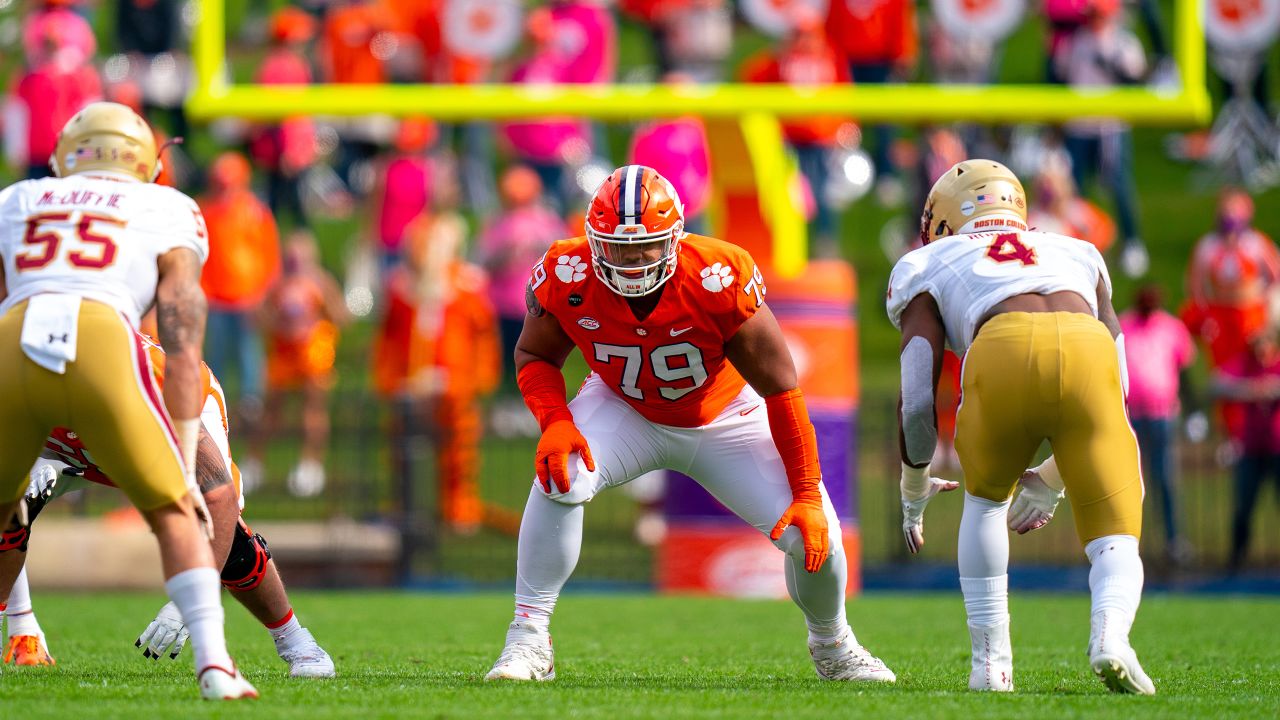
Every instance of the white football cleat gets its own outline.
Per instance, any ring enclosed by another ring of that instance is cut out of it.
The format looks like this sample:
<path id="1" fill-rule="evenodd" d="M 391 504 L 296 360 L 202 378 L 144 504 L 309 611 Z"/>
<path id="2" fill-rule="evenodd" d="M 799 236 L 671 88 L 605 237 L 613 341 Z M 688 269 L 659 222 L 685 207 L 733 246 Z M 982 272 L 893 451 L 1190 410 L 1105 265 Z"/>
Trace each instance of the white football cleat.
<path id="1" fill-rule="evenodd" d="M 884 663 L 855 642 L 851 629 L 846 627 L 840 637 L 831 644 L 809 643 L 809 650 L 818 676 L 826 680 L 877 682 L 896 683 L 896 676 Z"/>
<path id="2" fill-rule="evenodd" d="M 494 680 L 549 681 L 555 678 L 554 658 L 550 634 L 526 623 L 512 622 L 507 633 L 505 645 L 501 654 L 485 677 L 486 681 Z"/>
<path id="3" fill-rule="evenodd" d="M 972 646 L 972 665 L 968 689 L 978 691 L 1011 692 L 1014 690 L 1013 679 L 1012 656 L 1008 620 L 999 625 L 985 628 L 969 626 Z"/>
<path id="4" fill-rule="evenodd" d="M 219 666 L 211 665 L 203 669 L 197 674 L 202 698 L 206 700 L 222 700 L 257 699 L 259 695 L 255 687 L 246 680 L 237 668 L 233 666 L 230 671 Z"/>
<path id="5" fill-rule="evenodd" d="M 1089 647 L 1090 664 L 1094 672 L 1112 692 L 1151 695 L 1156 694 L 1156 688 L 1139 663 L 1135 652 L 1129 644 L 1127 629 L 1130 623 L 1121 620 L 1118 612 L 1102 611 L 1094 615 L 1091 620 L 1091 635 Z"/>
<path id="6" fill-rule="evenodd" d="M 288 648 L 283 648 L 277 643 L 277 652 L 280 658 L 290 665 L 289 677 L 300 678 L 332 678 L 336 676 L 335 666 L 331 657 L 318 644 L 310 632 L 305 627 L 295 632 L 295 638 Z"/>

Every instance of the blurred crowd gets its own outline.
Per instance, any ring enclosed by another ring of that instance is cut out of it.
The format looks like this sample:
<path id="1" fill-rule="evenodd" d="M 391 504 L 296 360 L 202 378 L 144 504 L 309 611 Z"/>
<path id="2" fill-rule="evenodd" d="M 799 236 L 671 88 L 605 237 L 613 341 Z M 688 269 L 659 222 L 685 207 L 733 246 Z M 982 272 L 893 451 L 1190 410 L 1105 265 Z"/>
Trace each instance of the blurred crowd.
<path id="1" fill-rule="evenodd" d="M 498 521 L 479 499 L 476 457 L 485 423 L 482 402 L 497 391 L 488 423 L 505 433 L 527 429 L 507 366 L 522 324 L 526 273 L 552 240 L 580 232 L 584 199 L 616 164 L 633 161 L 657 168 L 681 193 L 690 231 L 705 231 L 714 180 L 704 123 L 693 115 L 610 126 L 576 117 L 448 124 L 424 118 L 290 118 L 270 124 L 223 119 L 192 133 L 181 107 L 192 80 L 188 50 L 195 4 L 178 0 L 28 0 L 12 48 L 2 134 L 12 175 L 45 176 L 58 128 L 84 103 L 105 97 L 144 112 L 167 145 L 161 179 L 196 195 L 208 224 L 211 250 L 203 281 L 211 307 L 206 358 L 232 392 L 251 447 L 241 465 L 247 487 L 263 482 L 267 438 L 295 397 L 304 438 L 285 484 L 300 497 L 323 492 L 335 358 L 344 325 L 366 315 L 377 325 L 368 355 L 372 387 L 392 408 L 393 462 L 407 474 L 412 460 L 395 439 L 428 432 L 435 448 L 441 519 L 462 532 Z M 1178 83 L 1157 2 L 1109 0 L 974 3 L 961 0 L 804 0 L 730 3 L 724 0 L 304 0 L 251 4 L 229 39 L 229 72 L 237 81 L 263 84 L 358 83 L 792 83 L 992 83 L 1000 72 L 1004 43 L 1030 13 L 1045 20 L 1043 82 L 1092 87 Z M 1186 399 L 1195 338 L 1207 349 L 1218 413 L 1229 430 L 1238 497 L 1233 563 L 1244 559 L 1253 504 L 1264 478 L 1280 476 L 1280 356 L 1272 339 L 1280 307 L 1280 257 L 1270 238 L 1252 227 L 1252 200 L 1241 191 L 1223 194 L 1216 227 L 1200 242 L 1187 274 L 1188 302 L 1176 317 L 1163 311 L 1155 288 L 1140 291 L 1125 319 L 1131 359 L 1162 358 L 1135 365 L 1131 413 L 1161 510 L 1169 555 L 1181 560 L 1193 553 L 1180 531 L 1173 455 L 1180 422 L 1204 425 L 1208 404 Z M 939 172 L 969 155 L 1001 158 L 1030 182 L 1032 225 L 1085 239 L 1111 255 L 1125 275 L 1141 277 L 1147 270 L 1129 128 L 1114 120 L 1083 118 L 1061 127 L 860 127 L 853 116 L 785 119 L 781 130 L 796 159 L 814 256 L 840 255 L 844 209 L 866 193 L 907 220 L 887 225 L 882 244 L 895 257 L 910 248 L 921 198 Z M 341 248 L 316 241 L 321 228 L 343 228 Z M 750 32 L 757 50 L 744 56 L 738 39 Z"/>

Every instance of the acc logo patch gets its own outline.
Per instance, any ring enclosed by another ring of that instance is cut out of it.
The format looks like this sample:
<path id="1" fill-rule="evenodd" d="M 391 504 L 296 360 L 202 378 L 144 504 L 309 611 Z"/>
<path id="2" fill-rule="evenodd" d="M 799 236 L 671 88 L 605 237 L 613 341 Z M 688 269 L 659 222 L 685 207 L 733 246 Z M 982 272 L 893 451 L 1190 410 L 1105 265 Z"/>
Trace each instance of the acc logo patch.
<path id="1" fill-rule="evenodd" d="M 702 286 L 707 290 L 711 292 L 719 292 L 730 286 L 734 280 L 731 267 L 718 262 L 710 266 L 703 269 L 700 273 L 702 280 Z"/>
<path id="2" fill-rule="evenodd" d="M 555 268 L 555 273 L 558 279 L 566 283 L 582 281 L 585 277 L 585 272 L 587 268 L 587 264 L 581 260 L 580 256 L 560 256 L 557 260 L 557 264 Z"/>
<path id="3" fill-rule="evenodd" d="M 600 323 L 596 320 L 590 317 L 582 317 L 576 322 L 584 329 L 592 331 L 599 329 Z"/>

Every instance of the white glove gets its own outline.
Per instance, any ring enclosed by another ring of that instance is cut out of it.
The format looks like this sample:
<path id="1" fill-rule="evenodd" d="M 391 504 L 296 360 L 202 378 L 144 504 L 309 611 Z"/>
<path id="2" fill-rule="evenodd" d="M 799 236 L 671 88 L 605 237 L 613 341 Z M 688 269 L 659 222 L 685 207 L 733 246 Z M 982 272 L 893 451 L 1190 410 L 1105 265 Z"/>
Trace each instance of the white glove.
<path id="1" fill-rule="evenodd" d="M 909 549 L 915 555 L 924 544 L 923 533 L 923 518 L 925 507 L 937 493 L 956 490 L 958 483 L 929 476 L 930 466 L 914 468 L 903 463 L 900 484 L 901 500 L 903 512 L 903 530 L 904 538 Z"/>
<path id="2" fill-rule="evenodd" d="M 38 460 L 29 473 L 29 483 L 27 491 L 20 501 L 17 511 L 19 525 L 23 527 L 29 526 L 34 516 L 53 496 L 60 470 L 48 461 Z"/>
<path id="3" fill-rule="evenodd" d="M 174 602 L 170 602 L 161 608 L 155 619 L 135 642 L 135 647 L 144 647 L 144 657 L 158 659 L 167 651 L 171 659 L 176 659 L 184 647 L 190 634 Z"/>
<path id="4" fill-rule="evenodd" d="M 1019 480 L 1020 489 L 1010 505 L 1007 518 L 1009 528 L 1020 534 L 1024 534 L 1048 524 L 1052 518 L 1057 506 L 1065 495 L 1054 458 L 1052 456 L 1040 466 L 1025 471 Z"/>

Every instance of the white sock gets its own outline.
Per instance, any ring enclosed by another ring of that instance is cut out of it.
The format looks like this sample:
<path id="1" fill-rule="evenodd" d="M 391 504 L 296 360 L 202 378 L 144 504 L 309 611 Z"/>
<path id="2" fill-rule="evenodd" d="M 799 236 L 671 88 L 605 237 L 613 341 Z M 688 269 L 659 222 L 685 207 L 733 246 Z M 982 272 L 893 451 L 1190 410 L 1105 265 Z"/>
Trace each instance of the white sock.
<path id="1" fill-rule="evenodd" d="M 998 626 L 1009 621 L 1008 602 L 1008 575 L 1001 575 L 992 577 L 972 578 L 961 577 L 960 581 L 969 625 L 976 628 L 989 628 Z"/>
<path id="2" fill-rule="evenodd" d="M 548 631 L 552 613 L 561 591 L 576 566 L 580 553 L 582 539 L 584 508 L 580 505 L 567 505 L 550 500 L 536 487 L 531 489 L 522 519 L 518 545 L 514 620 Z"/>
<path id="3" fill-rule="evenodd" d="M 1126 636 L 1139 607 L 1144 579 L 1144 569 L 1138 550 L 1138 539 L 1130 535 L 1111 535 L 1098 538 L 1086 544 L 1085 551 L 1092 565 L 1089 577 L 1092 600 L 1091 615 L 1111 611 L 1113 620 L 1111 626 L 1113 632 L 1118 630 Z M 1116 620 L 1122 623 L 1118 629 L 1114 624 Z"/>
<path id="4" fill-rule="evenodd" d="M 290 648 L 294 643 L 302 627 L 292 609 L 290 609 L 284 622 L 273 626 L 265 626 L 272 637 L 278 650 L 284 650 Z"/>
<path id="5" fill-rule="evenodd" d="M 11 614 L 20 613 L 26 613 L 32 611 L 32 603 L 29 584 L 25 565 L 14 582 L 8 598 L 6 612 Z"/>
<path id="6" fill-rule="evenodd" d="M 1007 575 L 1009 552 L 1008 530 L 1006 525 L 1009 502 L 996 502 L 973 496 L 965 492 L 963 512 L 959 530 L 957 555 L 960 578 L 989 578 Z"/>
<path id="7" fill-rule="evenodd" d="M 29 635 L 43 638 L 44 634 L 34 613 L 26 570 L 25 566 L 20 572 L 13 585 L 4 612 L 7 619 L 6 634 L 6 639 L 20 635 Z"/>
<path id="8" fill-rule="evenodd" d="M 224 632 L 224 613 L 220 600 L 221 586 L 218 571 L 208 567 L 198 567 L 175 574 L 164 583 L 168 595 L 178 608 L 189 631 L 197 672 L 213 665 L 232 671 L 233 663 L 227 651 Z"/>
<path id="9" fill-rule="evenodd" d="M 829 644 L 840 638 L 848 627 L 845 608 L 845 590 L 847 583 L 847 563 L 842 547 L 833 544 L 828 560 L 817 573 L 807 573 L 803 566 L 803 560 L 788 554 L 785 559 L 784 572 L 788 591 L 793 601 L 804 612 L 810 643 Z M 850 630 L 851 641 L 856 644 L 856 639 Z"/>

